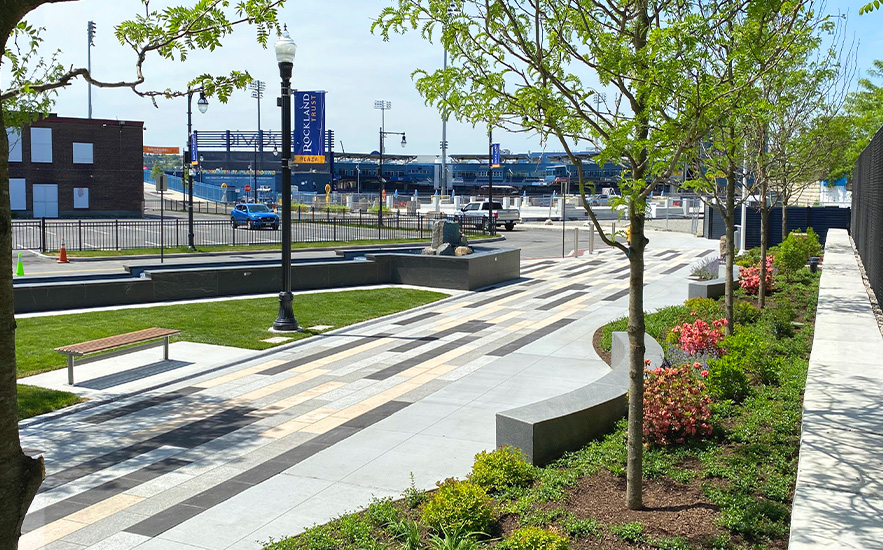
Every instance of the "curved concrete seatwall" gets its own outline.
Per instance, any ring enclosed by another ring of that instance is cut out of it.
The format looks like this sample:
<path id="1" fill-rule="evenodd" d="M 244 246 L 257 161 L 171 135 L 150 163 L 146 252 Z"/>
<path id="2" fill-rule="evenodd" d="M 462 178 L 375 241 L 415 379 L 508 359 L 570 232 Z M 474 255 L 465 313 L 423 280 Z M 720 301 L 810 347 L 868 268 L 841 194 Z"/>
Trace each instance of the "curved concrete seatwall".
<path id="1" fill-rule="evenodd" d="M 627 395 L 629 368 L 628 337 L 626 332 L 614 332 L 612 342 L 611 355 L 612 371 L 601 378 L 579 389 L 551 398 L 528 405 L 496 413 L 496 446 L 510 445 L 521 449 L 527 461 L 537 465 L 546 464 L 558 458 L 568 451 L 576 450 L 595 438 L 609 432 L 617 421 L 627 415 Z M 645 334 L 646 358 L 650 360 L 651 367 L 660 366 L 664 356 L 662 348 L 649 334 Z"/>

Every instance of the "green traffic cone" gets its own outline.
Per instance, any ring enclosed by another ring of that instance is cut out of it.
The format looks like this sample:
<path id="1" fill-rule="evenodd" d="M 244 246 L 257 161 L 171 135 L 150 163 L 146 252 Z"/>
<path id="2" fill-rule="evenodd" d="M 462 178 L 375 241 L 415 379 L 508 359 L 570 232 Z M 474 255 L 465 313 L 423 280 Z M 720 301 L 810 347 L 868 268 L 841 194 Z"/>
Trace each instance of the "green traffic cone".
<path id="1" fill-rule="evenodd" d="M 18 254 L 18 259 L 16 271 L 16 276 L 20 277 L 24 276 L 24 270 L 22 261 L 21 257 L 21 253 Z"/>

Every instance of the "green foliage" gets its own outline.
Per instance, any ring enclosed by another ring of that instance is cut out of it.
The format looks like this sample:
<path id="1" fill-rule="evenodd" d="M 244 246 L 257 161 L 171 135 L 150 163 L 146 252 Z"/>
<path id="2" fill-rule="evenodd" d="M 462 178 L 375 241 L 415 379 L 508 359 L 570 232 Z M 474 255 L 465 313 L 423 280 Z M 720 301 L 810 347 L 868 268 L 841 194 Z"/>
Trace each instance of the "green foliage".
<path id="1" fill-rule="evenodd" d="M 721 264 L 721 259 L 716 257 L 712 257 L 710 258 L 705 258 L 699 262 L 696 266 L 691 269 L 691 276 L 696 277 L 701 280 L 709 280 L 718 278 L 719 274 L 719 268 Z"/>
<path id="2" fill-rule="evenodd" d="M 481 547 L 475 538 L 483 533 L 470 533 L 457 529 L 452 531 L 443 530 L 441 534 L 431 533 L 429 535 L 430 548 L 433 550 L 477 550 Z"/>
<path id="3" fill-rule="evenodd" d="M 404 518 L 390 521 L 384 528 L 390 534 L 392 538 L 401 543 L 405 550 L 418 550 L 420 547 L 420 539 L 421 531 L 420 526 L 416 521 Z"/>
<path id="4" fill-rule="evenodd" d="M 787 304 L 782 303 L 776 307 L 765 308 L 761 313 L 761 317 L 757 324 L 766 327 L 770 334 L 777 338 L 791 338 L 794 334 L 794 327 L 792 323 L 795 313 Z"/>
<path id="5" fill-rule="evenodd" d="M 524 459 L 521 451 L 514 447 L 504 446 L 490 452 L 482 451 L 475 456 L 475 461 L 472 472 L 468 477 L 470 481 L 483 487 L 492 494 L 513 486 L 524 486 L 528 484 L 536 477 L 533 466 L 527 463 Z"/>
<path id="6" fill-rule="evenodd" d="M 428 498 L 426 491 L 417 489 L 415 484 L 413 472 L 410 475 L 410 485 L 403 493 L 403 497 L 406 504 L 410 509 L 414 509 L 424 503 Z"/>
<path id="7" fill-rule="evenodd" d="M 639 522 L 632 522 L 623 524 L 609 526 L 610 532 L 619 539 L 630 544 L 636 544 L 644 541 L 645 537 L 643 525 Z"/>
<path id="8" fill-rule="evenodd" d="M 645 314 L 645 326 L 646 332 L 658 340 L 664 340 L 671 327 L 692 319 L 689 308 L 683 305 L 677 305 L 661 308 L 651 313 Z M 602 333 L 600 345 L 603 350 L 611 350 L 612 332 L 627 331 L 628 318 L 624 317 L 615 320 L 602 327 Z"/>
<path id="9" fill-rule="evenodd" d="M 819 242 L 817 234 L 809 227 L 805 235 L 796 230 L 791 232 L 779 246 L 779 251 L 774 260 L 775 265 L 785 276 L 787 280 L 791 280 L 795 272 L 806 265 L 810 257 L 821 255 L 822 248 Z"/>
<path id="10" fill-rule="evenodd" d="M 733 304 L 733 311 L 734 321 L 736 324 L 745 325 L 755 323 L 760 317 L 760 312 L 752 303 L 742 300 L 735 300 Z"/>
<path id="11" fill-rule="evenodd" d="M 590 536 L 600 537 L 602 532 L 599 522 L 593 519 L 585 519 L 569 518 L 562 523 L 562 527 L 567 534 L 574 538 L 586 538 Z"/>
<path id="12" fill-rule="evenodd" d="M 570 550 L 568 539 L 554 532 L 537 527 L 524 527 L 515 530 L 499 544 L 496 546 L 501 550 Z"/>
<path id="13" fill-rule="evenodd" d="M 707 386 L 711 394 L 720 399 L 725 399 L 740 402 L 750 393 L 750 385 L 743 366 L 743 362 L 741 358 L 728 353 L 720 358 L 708 360 L 708 375 L 706 379 Z"/>
<path id="14" fill-rule="evenodd" d="M 711 320 L 720 318 L 722 315 L 722 309 L 721 305 L 718 301 L 711 298 L 699 297 L 687 299 L 684 305 L 692 312 L 696 313 L 698 317 L 707 322 L 711 322 Z"/>
<path id="15" fill-rule="evenodd" d="M 439 533 L 472 532 L 487 532 L 495 519 L 495 512 L 492 500 L 488 496 L 484 488 L 474 483 L 466 481 L 458 481 L 450 478 L 439 484 L 438 489 L 430 498 L 422 510 L 422 519 L 429 527 Z"/>
<path id="16" fill-rule="evenodd" d="M 388 498 L 380 499 L 374 498 L 366 511 L 366 515 L 372 522 L 375 526 L 382 527 L 401 520 L 402 515 L 398 508 L 393 504 L 392 499 Z"/>
<path id="17" fill-rule="evenodd" d="M 681 537 L 674 537 L 672 538 L 662 538 L 651 541 L 652 547 L 661 550 L 690 550 L 690 546 L 687 540 Z"/>

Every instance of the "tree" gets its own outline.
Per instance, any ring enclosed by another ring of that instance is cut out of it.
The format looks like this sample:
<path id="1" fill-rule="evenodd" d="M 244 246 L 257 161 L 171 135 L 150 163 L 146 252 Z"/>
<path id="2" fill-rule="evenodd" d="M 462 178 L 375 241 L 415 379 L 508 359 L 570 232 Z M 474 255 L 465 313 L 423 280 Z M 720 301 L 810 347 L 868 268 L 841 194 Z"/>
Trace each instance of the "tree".
<path id="1" fill-rule="evenodd" d="M 54 94 L 77 79 L 83 79 L 98 87 L 128 89 L 155 102 L 158 97 L 175 97 L 185 95 L 188 90 L 142 90 L 145 80 L 141 68 L 150 55 L 183 62 L 192 50 L 214 50 L 235 27 L 246 23 L 255 27 L 258 42 L 266 47 L 271 32 L 278 33 L 277 10 L 285 0 L 244 0 L 232 8 L 226 0 L 198 0 L 189 5 L 150 11 L 149 0 L 142 0 L 146 12 L 120 24 L 115 29 L 116 39 L 132 48 L 134 59 L 134 77 L 130 80 L 106 82 L 95 79 L 86 68 L 62 68 L 53 57 L 44 60 L 35 52 L 41 41 L 40 30 L 29 25 L 22 19 L 37 7 L 59 0 L 5 0 L 0 11 L 0 33 L 3 55 L 1 62 L 9 67 L 11 75 L 9 86 L 0 92 L 0 127 L 19 127 L 25 122 L 48 111 Z M 8 133 L 0 131 L 0 251 L 0 300 L 0 422 L 0 495 L 0 548 L 17 549 L 23 520 L 44 476 L 43 458 L 29 458 L 22 452 L 18 431 L 15 341 L 15 322 L 13 313 L 11 248 L 12 242 L 9 191 Z M 245 86 L 250 79 L 246 72 L 232 71 L 229 75 L 213 76 L 205 73 L 190 83 L 190 87 L 201 86 L 208 95 L 215 95 L 222 101 L 226 101 L 233 89 Z"/>
<path id="2" fill-rule="evenodd" d="M 739 96 L 749 79 L 736 80 L 718 69 L 729 54 L 754 55 L 767 37 L 748 33 L 751 26 L 774 27 L 769 36 L 781 37 L 804 8 L 805 2 L 734 2 L 721 0 L 658 2 L 646 0 L 458 0 L 451 14 L 448 0 L 398 0 L 397 6 L 384 9 L 372 27 L 387 40 L 391 34 L 419 30 L 428 41 L 437 35 L 453 61 L 446 70 L 414 72 L 416 87 L 427 102 L 440 108 L 443 119 L 453 114 L 458 120 L 504 127 L 511 131 L 536 132 L 544 139 L 556 139 L 576 165 L 581 199 L 602 239 L 625 254 L 630 266 L 629 319 L 628 328 L 630 352 L 627 488 L 627 507 L 641 509 L 644 340 L 643 288 L 646 241 L 644 223 L 648 196 L 658 184 L 668 181 L 682 157 Z M 605 234 L 586 201 L 582 164 L 572 150 L 585 140 L 601 148 L 600 162 L 624 163 L 626 169 L 619 185 L 630 226 L 631 242 L 624 244 Z M 601 87 L 615 90 L 616 98 L 597 101 Z M 761 70 L 767 70 L 779 57 L 773 52 Z"/>

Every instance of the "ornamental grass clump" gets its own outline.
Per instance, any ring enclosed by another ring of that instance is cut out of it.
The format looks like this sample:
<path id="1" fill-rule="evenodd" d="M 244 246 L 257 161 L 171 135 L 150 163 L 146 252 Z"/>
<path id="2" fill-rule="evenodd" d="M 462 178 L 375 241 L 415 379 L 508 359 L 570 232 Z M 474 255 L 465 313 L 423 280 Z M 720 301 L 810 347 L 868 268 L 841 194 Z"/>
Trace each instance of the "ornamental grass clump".
<path id="1" fill-rule="evenodd" d="M 760 268 L 759 263 L 751 267 L 739 267 L 739 280 L 741 288 L 749 295 L 758 295 L 760 284 Z M 767 294 L 772 291 L 774 282 L 773 275 L 774 256 L 766 256 L 765 289 Z"/>
<path id="2" fill-rule="evenodd" d="M 673 328 L 670 333 L 675 341 L 683 351 L 691 355 L 700 354 L 719 356 L 721 351 L 718 343 L 725 337 L 721 328 L 727 325 L 726 319 L 713 320 L 711 324 L 699 319 L 691 323 L 684 323 Z"/>
<path id="3" fill-rule="evenodd" d="M 704 437 L 712 433 L 710 402 L 703 379 L 709 373 L 704 370 L 699 370 L 700 364 L 675 366 L 645 370 L 643 431 L 646 443 L 664 446 L 674 443 L 683 443 L 688 439 Z"/>

